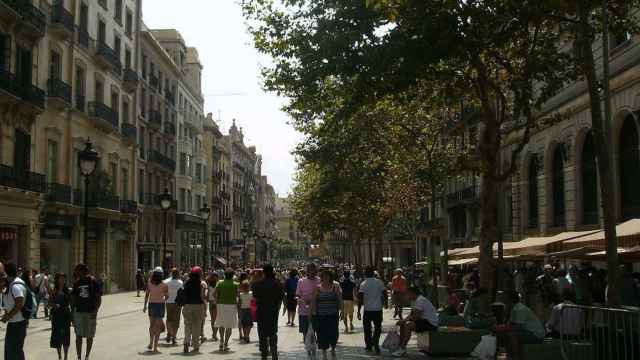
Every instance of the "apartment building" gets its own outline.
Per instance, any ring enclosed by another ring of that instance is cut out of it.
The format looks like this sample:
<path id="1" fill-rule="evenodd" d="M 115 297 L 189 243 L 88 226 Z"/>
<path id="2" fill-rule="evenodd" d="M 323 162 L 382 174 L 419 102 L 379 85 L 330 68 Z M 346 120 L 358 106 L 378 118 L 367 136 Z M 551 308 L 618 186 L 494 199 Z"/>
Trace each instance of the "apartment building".
<path id="1" fill-rule="evenodd" d="M 85 249 L 89 267 L 105 279 L 108 291 L 130 286 L 133 278 L 129 276 L 134 267 L 133 250 L 135 241 L 137 204 L 133 195 L 135 184 L 130 180 L 135 169 L 136 120 L 134 115 L 138 82 L 135 64 L 140 14 L 137 0 L 102 0 L 98 1 L 68 1 L 0 2 L 0 36 L 3 54 L 0 66 L 2 73 L 2 139 L 1 154 L 2 166 L 0 198 L 4 198 L 0 207 L 0 232 L 3 239 L 0 252 L 10 260 L 32 267 L 69 272 L 74 264 L 82 260 Z M 90 208 L 88 224 L 88 249 L 83 248 L 83 234 L 82 207 L 85 201 L 84 182 L 78 167 L 78 153 L 84 149 L 89 140 L 100 157 L 95 174 L 90 179 L 90 193 L 86 200 Z"/>
<path id="2" fill-rule="evenodd" d="M 211 113 L 208 113 L 204 123 L 204 146 L 206 154 L 207 163 L 210 164 L 210 172 L 207 177 L 206 201 L 210 209 L 210 214 L 208 225 L 207 245 L 211 252 L 210 264 L 216 261 L 224 265 L 227 263 L 223 246 L 224 224 L 224 217 L 222 192 L 223 186 L 223 164 L 221 146 L 221 140 L 223 136 Z"/>
<path id="3" fill-rule="evenodd" d="M 143 23 L 140 35 L 141 39 L 140 64 L 141 81 L 138 117 L 138 149 L 137 156 L 138 170 L 137 174 L 138 198 L 141 208 L 138 226 L 137 259 L 139 268 L 149 269 L 159 265 L 167 265 L 175 264 L 176 245 L 174 232 L 175 226 L 176 203 L 167 212 L 167 223 L 165 228 L 164 210 L 160 206 L 160 196 L 165 190 L 174 195 L 176 190 L 175 183 L 177 148 L 177 89 L 183 75 L 181 68 L 169 54 L 154 35 L 154 30 L 150 30 Z"/>

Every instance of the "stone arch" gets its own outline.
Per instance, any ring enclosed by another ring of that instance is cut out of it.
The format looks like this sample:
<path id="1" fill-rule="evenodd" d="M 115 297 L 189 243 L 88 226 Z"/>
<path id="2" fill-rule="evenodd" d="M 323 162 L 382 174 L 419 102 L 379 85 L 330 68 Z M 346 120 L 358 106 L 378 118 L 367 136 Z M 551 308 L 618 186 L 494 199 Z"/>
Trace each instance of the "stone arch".
<path id="1" fill-rule="evenodd" d="M 619 200 L 620 217 L 624 220 L 636 217 L 640 217 L 640 188 L 638 185 L 640 182 L 640 129 L 635 114 L 627 114 L 621 123 L 619 128 L 615 150 L 616 156 L 616 164 L 618 172 Z"/>
<path id="2" fill-rule="evenodd" d="M 546 147 L 544 160 L 545 186 L 545 195 L 546 201 L 545 212 L 546 214 L 545 219 L 550 227 L 562 227 L 566 226 L 566 193 L 564 168 L 568 150 L 566 145 L 561 140 L 552 140 Z"/>
<path id="3" fill-rule="evenodd" d="M 595 148 L 592 129 L 585 127 L 580 129 L 576 138 L 575 154 L 576 158 L 575 164 L 577 169 L 576 174 L 576 205 L 577 219 L 579 223 L 587 225 L 597 224 L 599 217 L 599 200 L 598 173 Z"/>
<path id="4" fill-rule="evenodd" d="M 537 228 L 540 222 L 539 215 L 539 198 L 538 177 L 540 173 L 541 166 L 541 161 L 540 156 L 536 153 L 530 150 L 523 158 L 521 166 L 522 182 L 523 185 L 522 190 L 522 226 L 525 228 Z"/>

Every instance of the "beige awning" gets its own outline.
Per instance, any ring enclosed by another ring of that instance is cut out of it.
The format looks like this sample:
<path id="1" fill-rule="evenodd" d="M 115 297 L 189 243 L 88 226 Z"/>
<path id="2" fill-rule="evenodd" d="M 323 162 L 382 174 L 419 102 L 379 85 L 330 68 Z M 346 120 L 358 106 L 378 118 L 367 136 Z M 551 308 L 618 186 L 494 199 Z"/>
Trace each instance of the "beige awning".
<path id="1" fill-rule="evenodd" d="M 575 232 L 569 231 L 546 237 L 532 237 L 516 242 L 504 242 L 504 252 L 515 255 L 521 255 L 538 256 L 543 255 L 548 252 L 547 246 L 560 242 L 568 241 L 597 233 L 599 231 L 587 231 Z"/>
<path id="2" fill-rule="evenodd" d="M 469 248 L 459 248 L 449 249 L 447 254 L 449 255 L 447 256 L 454 256 L 458 255 L 463 252 L 466 251 L 473 249 L 475 248 L 471 247 Z M 444 256 L 444 251 L 440 251 L 440 256 Z"/>
<path id="3" fill-rule="evenodd" d="M 476 258 L 469 258 L 467 259 L 462 259 L 449 261 L 448 264 L 450 266 L 455 266 L 469 264 L 474 264 L 478 262 L 478 259 Z"/>
<path id="4" fill-rule="evenodd" d="M 616 226 L 616 234 L 618 238 L 640 235 L 640 219 L 632 219 Z M 603 230 L 600 230 L 590 235 L 566 241 L 567 244 L 572 244 L 593 242 L 595 243 L 600 242 L 604 242 L 605 238 L 605 234 Z"/>

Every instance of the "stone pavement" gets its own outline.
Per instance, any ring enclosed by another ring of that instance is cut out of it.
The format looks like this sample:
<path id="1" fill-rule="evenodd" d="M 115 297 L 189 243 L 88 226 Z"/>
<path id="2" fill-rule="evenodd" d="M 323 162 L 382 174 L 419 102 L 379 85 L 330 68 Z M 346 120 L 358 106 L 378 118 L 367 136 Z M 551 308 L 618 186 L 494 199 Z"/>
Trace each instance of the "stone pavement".
<path id="1" fill-rule="evenodd" d="M 259 360 L 260 356 L 257 345 L 257 330 L 252 330 L 252 344 L 238 344 L 237 339 L 237 330 L 235 330 L 230 344 L 231 352 L 219 353 L 217 343 L 207 342 L 201 346 L 201 353 L 196 355 L 182 355 L 182 346 L 169 346 L 162 344 L 159 354 L 146 353 L 148 341 L 148 319 L 146 314 L 142 313 L 143 297 L 137 298 L 133 292 L 105 296 L 99 316 L 98 328 L 91 359 L 96 360 L 150 359 L 157 360 L 187 358 L 228 360 L 232 359 Z M 50 325 L 47 321 L 39 319 L 31 321 L 25 348 L 27 360 L 45 360 L 57 358 L 55 350 L 49 348 Z M 361 322 L 355 320 L 356 332 L 348 335 L 341 332 L 337 352 L 337 360 L 361 360 L 390 357 L 385 355 L 378 357 L 364 350 Z M 301 337 L 296 328 L 285 327 L 286 318 L 282 317 L 279 332 L 279 340 L 280 360 L 298 360 L 307 359 Z M 428 359 L 428 357 L 417 351 L 415 335 L 410 344 L 408 359 Z M 391 312 L 386 312 L 383 335 L 394 326 Z M 68 359 L 76 359 L 74 344 L 75 336 L 72 331 L 72 347 Z M 4 346 L 4 324 L 0 330 L 0 344 Z M 211 336 L 210 324 L 208 322 L 205 330 L 207 337 Z M 181 327 L 178 340 L 181 341 L 182 331 Z"/>

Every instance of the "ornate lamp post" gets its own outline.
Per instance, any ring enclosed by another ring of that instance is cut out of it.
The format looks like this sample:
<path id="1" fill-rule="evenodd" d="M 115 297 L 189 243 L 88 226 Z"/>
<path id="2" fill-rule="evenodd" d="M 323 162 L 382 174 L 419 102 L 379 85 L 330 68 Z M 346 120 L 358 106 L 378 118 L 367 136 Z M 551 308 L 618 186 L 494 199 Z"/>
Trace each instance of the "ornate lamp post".
<path id="1" fill-rule="evenodd" d="M 200 216 L 203 220 L 204 226 L 204 231 L 203 236 L 204 240 L 203 255 L 204 259 L 203 264 L 205 271 L 208 271 L 208 261 L 209 263 L 207 232 L 208 232 L 207 225 L 208 220 L 210 215 L 210 209 L 206 203 L 199 211 Z"/>
<path id="2" fill-rule="evenodd" d="M 85 149 L 78 153 L 78 164 L 81 175 L 84 177 L 84 192 L 83 196 L 84 208 L 83 225 L 84 229 L 83 248 L 84 246 L 83 255 L 83 261 L 86 266 L 88 259 L 88 195 L 89 177 L 94 174 L 99 160 L 99 154 L 93 149 L 93 145 L 88 138 L 85 144 Z"/>
<path id="3" fill-rule="evenodd" d="M 172 194 L 169 192 L 168 188 L 165 188 L 163 193 L 159 195 L 159 199 L 160 207 L 162 208 L 164 217 L 164 222 L 163 229 L 164 227 L 163 248 L 163 258 L 162 262 L 164 270 L 166 275 L 169 266 L 167 256 L 167 237 L 168 210 L 172 207 L 173 198 Z"/>

